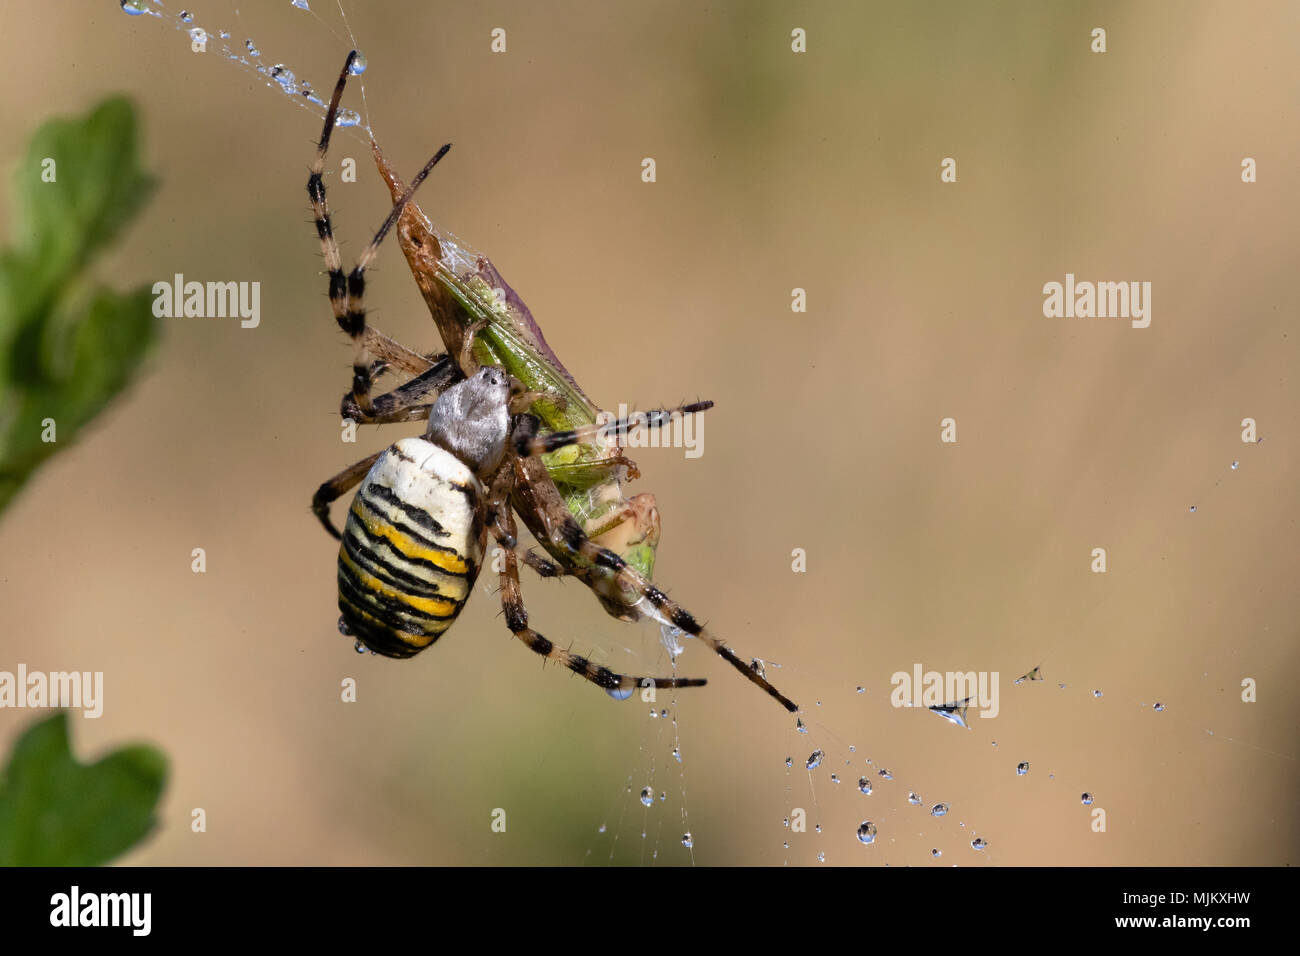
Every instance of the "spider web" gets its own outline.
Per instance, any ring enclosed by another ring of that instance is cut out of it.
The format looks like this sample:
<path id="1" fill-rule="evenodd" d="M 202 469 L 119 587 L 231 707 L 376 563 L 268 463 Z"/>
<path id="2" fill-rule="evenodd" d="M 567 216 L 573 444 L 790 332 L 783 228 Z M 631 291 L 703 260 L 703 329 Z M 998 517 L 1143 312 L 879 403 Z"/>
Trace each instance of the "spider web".
<path id="1" fill-rule="evenodd" d="M 612 719 L 634 723 L 640 741 L 614 774 L 604 814 L 585 822 L 590 833 L 581 858 L 554 859 L 554 863 L 662 865 L 727 862 L 729 855 L 779 864 L 967 865 L 1051 860 L 1053 847 L 1086 859 L 1065 831 L 1087 833 L 1093 807 L 1105 807 L 1130 775 L 1152 772 L 1176 758 L 1209 778 L 1227 782 L 1280 766 L 1294 776 L 1296 754 L 1260 742 L 1249 721 L 1235 717 L 1237 667 L 1223 660 L 1188 669 L 1173 661 L 1134 658 L 1129 669 L 1093 664 L 1079 646 L 1106 618 L 1113 593 L 1064 618 L 1056 636 L 1044 638 L 1013 670 L 1028 679 L 1001 684 L 1001 720 L 983 721 L 968 713 L 965 727 L 923 709 L 898 709 L 881 674 L 845 675 L 804 643 L 779 661 L 766 661 L 770 679 L 805 705 L 799 721 L 756 742 L 745 755 L 762 755 L 767 821 L 751 832 L 727 833 L 722 823 L 700 829 L 702 788 L 725 807 L 706 816 L 725 821 L 726 781 L 700 786 L 715 755 L 694 744 L 695 720 L 706 710 L 685 692 L 618 707 Z M 332 77 L 327 66 L 293 69 L 328 34 L 331 56 L 344 46 L 366 48 L 351 32 L 342 4 L 282 4 L 267 10 L 245 11 L 231 4 L 206 13 L 197 2 L 182 19 L 180 5 L 134 0 L 142 14 L 176 31 L 175 42 L 189 43 L 200 28 L 231 67 L 259 80 L 271 98 L 320 117 Z M 670 661 L 652 624 L 618 638 L 593 637 L 599 657 L 614 668 L 659 673 L 666 662 L 686 674 L 707 669 L 712 683 L 735 679 L 699 643 L 686 640 L 682 656 Z M 1239 487 L 1250 470 L 1270 468 L 1266 452 L 1256 445 L 1223 456 L 1222 473 L 1170 491 L 1186 499 L 1184 519 L 1191 521 L 1247 490 Z M 1179 815 L 1196 794 L 1175 790 L 1155 813 Z M 1061 743 L 1081 727 L 1092 744 L 1083 755 Z M 666 515 L 664 577 L 671 580 L 672 515 Z M 300 32 L 311 39 L 300 46 L 276 46 Z M 1203 816 L 1184 812 L 1190 839 Z M 368 131 L 364 106 L 349 132 Z M 772 706 L 755 694 L 753 708 Z M 267 109 L 253 100 L 242 108 Z M 338 20 L 324 14 L 336 5 Z M 798 810 L 807 820 L 798 830 Z"/>

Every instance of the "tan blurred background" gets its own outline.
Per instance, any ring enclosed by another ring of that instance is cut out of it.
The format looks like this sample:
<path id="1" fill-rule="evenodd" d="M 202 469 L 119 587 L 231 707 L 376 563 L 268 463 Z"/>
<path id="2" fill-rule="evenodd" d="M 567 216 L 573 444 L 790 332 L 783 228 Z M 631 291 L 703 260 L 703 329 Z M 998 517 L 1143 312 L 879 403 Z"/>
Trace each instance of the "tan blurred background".
<path id="1" fill-rule="evenodd" d="M 768 675 L 804 705 L 809 735 L 712 655 L 689 646 L 678 670 L 711 679 L 673 706 L 684 763 L 673 762 L 674 726 L 549 668 L 508 637 L 488 578 L 456 627 L 433 649 L 405 664 L 356 655 L 335 629 L 334 548 L 306 507 L 319 481 L 413 428 L 364 429 L 357 445 L 341 444 L 336 412 L 351 356 L 330 315 L 304 188 L 319 119 L 216 54 L 194 54 L 172 23 L 125 16 L 108 0 L 5 18 L 0 160 L 7 184 L 35 125 L 123 90 L 137 101 L 159 192 L 100 273 L 121 288 L 171 278 L 261 281 L 262 321 L 171 319 L 147 373 L 77 444 L 45 467 L 0 521 L 0 668 L 104 670 L 105 716 L 71 723 L 80 755 L 136 738 L 157 742 L 173 761 L 160 832 L 126 863 L 688 863 L 681 831 L 692 831 L 697 864 L 1098 864 L 1296 863 L 1297 857 L 1296 312 L 1296 6 L 1292 4 L 720 4 L 348 3 L 350 25 L 368 58 L 366 115 L 389 155 L 408 176 L 444 140 L 457 144 L 421 193 L 426 212 L 494 258 L 588 392 L 606 407 L 712 397 L 703 458 L 643 449 L 636 456 L 665 521 L 657 578 L 741 652 L 781 664 Z M 263 57 L 326 89 L 350 46 L 337 6 L 193 0 L 196 23 L 255 40 Z M 524 579 L 534 625 L 622 667 L 668 668 L 654 628 L 613 623 L 579 585 Z M 889 707 L 889 675 L 919 662 L 927 669 L 1000 671 L 1002 715 L 963 732 L 927 714 Z M 357 134 L 336 140 L 329 197 L 349 261 L 386 213 L 387 200 Z M 1042 317 L 1042 286 L 1070 272 L 1082 279 L 1151 281 L 1153 323 Z M 413 347 L 439 344 L 395 245 L 369 283 L 373 322 Z M 5 751 L 33 714 L 0 710 L 0 745 Z M 895 775 L 863 797 L 855 780 L 884 764 Z M 908 790 L 953 809 L 940 820 L 907 803 Z M 1083 790 L 1106 812 L 1106 833 L 1092 833 Z M 1264 444 L 1242 445 L 1239 422 L 1256 418 Z M 794 806 L 808 810 L 809 833 L 782 828 Z M 1014 688 L 1010 680 L 1039 663 L 1047 681 Z M 358 159 L 359 183 L 338 182 L 344 156 Z M 1092 548 L 1107 548 L 1109 573 L 1089 573 Z M 874 847 L 853 839 L 863 819 L 878 824 Z M 955 156 L 959 182 L 940 184 L 939 162 Z M 958 444 L 940 444 L 939 422 L 956 418 Z M 807 289 L 808 314 L 791 314 L 791 288 Z M 359 681 L 359 702 L 339 702 L 343 677 Z M 1239 181 L 1244 156 L 1258 160 L 1259 183 Z M 1239 702 L 1242 678 L 1258 680 L 1258 703 Z M 489 31 L 506 28 L 508 53 L 491 54 Z M 808 53 L 790 53 L 791 28 L 807 30 Z M 636 798 L 646 784 L 666 796 L 647 811 Z M 1089 52 L 1095 26 L 1108 30 L 1108 53 Z M 656 158 L 658 183 L 639 181 L 644 156 Z M 207 810 L 207 833 L 189 831 L 192 808 Z M 194 547 L 207 549 L 208 573 L 190 572 Z M 815 747 L 828 757 L 812 775 L 800 768 Z M 807 549 L 807 574 L 791 573 L 794 547 Z M 507 833 L 490 831 L 493 809 L 506 809 Z"/>

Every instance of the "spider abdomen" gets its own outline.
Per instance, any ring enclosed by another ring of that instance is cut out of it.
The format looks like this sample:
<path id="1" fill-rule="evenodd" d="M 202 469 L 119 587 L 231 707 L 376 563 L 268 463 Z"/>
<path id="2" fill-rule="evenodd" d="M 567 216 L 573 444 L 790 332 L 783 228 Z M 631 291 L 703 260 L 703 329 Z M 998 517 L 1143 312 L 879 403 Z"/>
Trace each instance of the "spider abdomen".
<path id="1" fill-rule="evenodd" d="M 354 496 L 343 533 L 338 566 L 339 606 L 348 632 L 368 648 L 387 657 L 407 658 L 429 646 L 451 626 L 470 594 L 480 567 L 485 537 L 480 516 L 481 485 L 471 470 L 451 453 L 421 438 L 405 438 L 392 445 L 373 465 Z"/>

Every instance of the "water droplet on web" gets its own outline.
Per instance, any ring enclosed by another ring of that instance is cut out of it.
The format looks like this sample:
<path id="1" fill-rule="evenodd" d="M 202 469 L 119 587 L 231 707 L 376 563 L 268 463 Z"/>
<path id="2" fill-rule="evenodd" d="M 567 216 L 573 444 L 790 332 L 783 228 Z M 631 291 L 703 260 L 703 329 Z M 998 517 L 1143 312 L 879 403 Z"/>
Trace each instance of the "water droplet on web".
<path id="1" fill-rule="evenodd" d="M 201 44 L 206 43 L 207 37 L 207 33 L 202 27 L 194 27 L 189 30 L 189 35 L 193 42 Z"/>
<path id="2" fill-rule="evenodd" d="M 652 805 L 654 798 L 653 790 L 648 786 L 642 789 L 640 793 L 640 802 L 647 807 Z"/>
<path id="3" fill-rule="evenodd" d="M 615 687 L 606 689 L 606 693 L 612 698 L 616 700 L 627 700 L 633 695 L 634 687 L 623 688 Z"/>
<path id="4" fill-rule="evenodd" d="M 790 827 L 789 826 L 789 819 L 788 817 L 783 819 L 783 826 L 786 828 Z"/>
<path id="5" fill-rule="evenodd" d="M 765 662 L 761 659 L 757 658 L 753 658 L 750 665 L 750 669 L 760 677 L 766 679 Z"/>
<path id="6" fill-rule="evenodd" d="M 920 805 L 922 802 L 921 798 L 914 792 L 909 792 L 908 802 L 913 805 Z"/>
<path id="7" fill-rule="evenodd" d="M 877 828 L 875 824 L 869 821 L 863 821 L 857 829 L 857 839 L 865 845 L 869 845 L 875 842 L 877 835 Z"/>
<path id="8" fill-rule="evenodd" d="M 1093 802 L 1093 798 L 1091 794 L 1087 792 L 1081 793 L 1081 803 L 1086 806 L 1090 806 Z"/>
<path id="9" fill-rule="evenodd" d="M 352 75 L 361 75 L 366 71 L 368 64 L 367 59 L 363 53 L 358 50 L 352 64 L 350 71 Z"/>
<path id="10" fill-rule="evenodd" d="M 659 798 L 660 802 L 666 801 L 666 792 L 660 791 Z"/>
<path id="11" fill-rule="evenodd" d="M 824 851 L 819 851 L 817 855 L 817 860 L 820 864 L 825 862 L 825 855 Z"/>
<path id="12" fill-rule="evenodd" d="M 218 36 L 222 39 L 229 39 L 230 35 L 229 31 L 225 30 L 220 30 Z"/>
<path id="13" fill-rule="evenodd" d="M 930 811 L 932 816 L 939 817 L 946 815 L 949 811 L 949 806 L 944 803 L 938 803 L 933 806 Z"/>
<path id="14" fill-rule="evenodd" d="M 936 858 L 942 856 L 942 852 L 936 848 L 931 850 L 932 856 Z"/>
<path id="15" fill-rule="evenodd" d="M 887 780 L 893 780 L 892 773 L 888 769 L 882 768 L 879 771 L 879 775 Z"/>
<path id="16" fill-rule="evenodd" d="M 820 824 L 815 824 L 815 832 L 820 833 L 822 832 L 822 828 Z"/>
<path id="17" fill-rule="evenodd" d="M 143 14 L 145 11 L 141 3 L 136 2 L 136 0 L 120 0 L 120 6 L 123 12 L 131 16 L 137 16 Z"/>
<path id="18" fill-rule="evenodd" d="M 598 833 L 605 833 L 607 828 L 606 824 L 602 823 L 598 828 Z"/>
<path id="19" fill-rule="evenodd" d="M 308 0 L 291 0 L 291 5 L 298 9 L 305 10 L 309 10 Z"/>
<path id="20" fill-rule="evenodd" d="M 691 833 L 688 830 L 683 836 L 681 840 L 682 845 L 687 848 L 693 847 L 693 841 Z"/>
<path id="21" fill-rule="evenodd" d="M 1093 693 L 1094 698 L 1098 698 L 1099 699 L 1103 697 L 1103 692 L 1100 690 L 1094 690 Z"/>
<path id="22" fill-rule="evenodd" d="M 1162 703 L 1158 702 L 1154 704 L 1153 709 L 1158 712 L 1164 711 L 1165 707 Z"/>
<path id="23" fill-rule="evenodd" d="M 972 848 L 978 851 L 986 849 L 988 845 L 987 841 L 977 837 L 971 844 Z"/>
<path id="24" fill-rule="evenodd" d="M 858 787 L 861 792 L 866 795 L 870 795 L 872 792 L 872 787 L 868 778 L 864 776 L 858 780 Z"/>
<path id="25" fill-rule="evenodd" d="M 858 686 L 856 689 L 856 693 L 861 694 L 865 692 L 865 688 L 862 686 Z"/>
<path id="26" fill-rule="evenodd" d="M 360 125 L 361 120 L 359 114 L 352 110 L 346 109 L 341 109 L 337 115 L 336 126 L 340 128 L 356 127 Z"/>
<path id="27" fill-rule="evenodd" d="M 292 94 L 297 93 L 296 79 L 293 73 L 288 67 L 283 64 L 277 64 L 271 68 L 270 73 L 271 78 L 282 88 L 285 93 Z"/>
<path id="28" fill-rule="evenodd" d="M 806 764 L 806 769 L 811 770 L 817 768 L 821 763 L 825 752 L 819 749 L 814 751 L 807 759 Z"/>
<path id="29" fill-rule="evenodd" d="M 1017 775 L 1026 775 L 1029 771 L 1029 763 L 1026 761 L 1022 761 L 1017 765 L 1016 770 Z"/>
<path id="30" fill-rule="evenodd" d="M 785 761 L 787 768 L 791 768 L 793 765 L 793 758 L 788 756 Z"/>
<path id="31" fill-rule="evenodd" d="M 260 56 L 260 52 L 256 47 L 253 40 L 251 38 L 245 40 L 245 47 L 252 56 Z"/>
<path id="32" fill-rule="evenodd" d="M 364 643 L 360 640 L 356 640 L 354 644 L 354 650 L 359 654 L 364 654 L 368 649 Z"/>
<path id="33" fill-rule="evenodd" d="M 678 763 L 682 763 L 682 758 L 680 750 L 678 747 L 674 747 L 671 753 L 673 757 Z"/>
<path id="34" fill-rule="evenodd" d="M 833 773 L 831 775 L 831 781 L 837 784 L 841 782 L 837 775 Z"/>
<path id="35" fill-rule="evenodd" d="M 796 725 L 796 729 L 800 734 L 805 734 L 809 733 L 807 729 L 801 718 L 797 718 Z"/>
<path id="36" fill-rule="evenodd" d="M 1191 505 L 1189 509 L 1189 511 L 1193 513 L 1197 511 L 1197 506 L 1195 505 Z"/>
<path id="37" fill-rule="evenodd" d="M 183 22 L 187 23 L 192 22 L 193 16 L 188 10 L 181 10 L 177 17 Z"/>

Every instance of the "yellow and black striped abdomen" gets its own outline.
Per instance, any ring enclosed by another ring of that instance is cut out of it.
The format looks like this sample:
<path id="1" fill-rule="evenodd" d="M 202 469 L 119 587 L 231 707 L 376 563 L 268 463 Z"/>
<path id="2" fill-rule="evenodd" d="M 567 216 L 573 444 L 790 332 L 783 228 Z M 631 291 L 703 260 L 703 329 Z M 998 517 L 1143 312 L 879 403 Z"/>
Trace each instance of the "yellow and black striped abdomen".
<path id="1" fill-rule="evenodd" d="M 432 643 L 451 626 L 471 592 L 480 567 L 484 538 L 479 512 L 481 486 L 469 468 L 450 453 L 420 438 L 404 438 L 392 446 L 378 459 L 358 489 L 348 513 L 338 564 L 339 606 L 350 634 L 376 653 L 397 658 L 411 657 Z"/>

